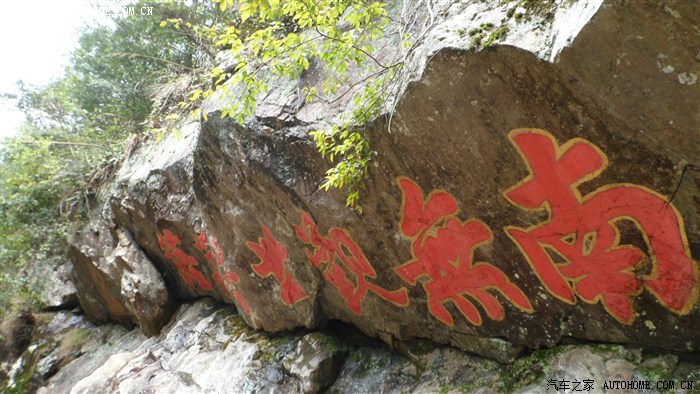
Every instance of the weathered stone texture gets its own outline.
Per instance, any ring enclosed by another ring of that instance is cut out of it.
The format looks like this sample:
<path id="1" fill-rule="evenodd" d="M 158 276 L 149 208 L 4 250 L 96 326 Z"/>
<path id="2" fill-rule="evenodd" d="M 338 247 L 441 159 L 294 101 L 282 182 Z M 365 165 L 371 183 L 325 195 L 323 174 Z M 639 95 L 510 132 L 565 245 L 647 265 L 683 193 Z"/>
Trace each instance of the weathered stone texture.
<path id="1" fill-rule="evenodd" d="M 592 386 L 590 392 L 618 392 L 603 389 L 605 382 L 648 382 L 652 390 L 632 390 L 624 392 L 656 392 L 657 381 L 674 381 L 677 390 L 681 381 L 693 380 L 697 375 L 698 365 L 679 360 L 677 356 L 603 344 L 567 345 L 538 350 L 509 365 L 471 355 L 451 347 L 413 344 L 401 347 L 399 353 L 346 327 L 321 333 L 274 336 L 247 328 L 232 308 L 206 300 L 183 304 L 158 336 L 147 338 L 138 330 L 128 332 L 121 327 L 107 324 L 94 328 L 83 328 L 84 340 L 76 345 L 77 350 L 70 362 L 43 382 L 37 393 L 80 393 L 103 392 L 138 393 L 261 393 L 275 392 L 294 393 L 426 393 L 447 392 L 492 393 L 543 393 L 557 391 L 564 383 L 570 389 L 576 381 L 580 391 L 587 380 Z M 39 353 L 41 366 L 57 352 Z M 326 378 L 322 386 L 314 378 Z M 59 336 L 60 328 L 54 327 L 52 332 Z M 32 355 L 27 351 L 21 360 Z M 10 381 L 17 377 L 12 370 Z"/>
<path id="2" fill-rule="evenodd" d="M 73 239 L 69 250 L 74 266 L 75 281 L 77 285 L 80 304 L 85 313 L 97 322 L 115 321 L 128 326 L 136 324 L 148 335 L 156 335 L 169 318 L 175 305 L 160 274 L 153 266 L 141 249 L 135 244 L 130 234 L 122 229 L 115 230 L 116 236 L 109 234 L 109 229 L 104 225 L 93 233 L 79 234 Z M 118 243 L 112 243 L 115 237 Z"/>

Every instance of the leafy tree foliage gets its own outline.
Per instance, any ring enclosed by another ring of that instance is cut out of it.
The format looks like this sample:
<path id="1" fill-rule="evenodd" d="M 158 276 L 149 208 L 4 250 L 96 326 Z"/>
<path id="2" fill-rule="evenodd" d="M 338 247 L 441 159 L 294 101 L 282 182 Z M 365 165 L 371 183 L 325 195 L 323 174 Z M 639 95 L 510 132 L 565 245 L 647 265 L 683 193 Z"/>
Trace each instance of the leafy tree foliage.
<path id="1" fill-rule="evenodd" d="M 0 286 L 3 290 L 0 294 L 0 314 L 14 304 L 25 304 L 36 300 L 32 293 L 37 285 L 18 273 L 25 265 L 37 259 L 42 259 L 64 248 L 65 239 L 66 221 L 61 221 L 58 208 L 58 204 L 69 184 L 74 184 L 74 178 L 59 174 L 62 166 L 58 162 L 59 158 L 47 141 L 48 135 L 40 136 L 29 125 L 25 125 L 17 136 L 5 140 L 0 155 L 0 234 L 4 234 L 0 242 Z M 24 308 L 29 305 L 17 305 Z"/>
<path id="2" fill-rule="evenodd" d="M 18 273 L 29 263 L 45 261 L 63 253 L 70 221 L 82 217 L 90 205 L 96 186 L 113 172 L 122 156 L 128 141 L 148 129 L 147 123 L 152 122 L 153 98 L 159 91 L 157 87 L 193 73 L 199 68 L 211 65 L 214 55 L 200 36 L 189 31 L 160 26 L 162 21 L 174 17 L 203 27 L 217 23 L 223 14 L 213 5 L 194 4 L 188 7 L 184 3 L 172 2 L 153 7 L 154 14 L 145 17 L 116 14 L 108 25 L 92 27 L 84 30 L 62 78 L 46 86 L 38 87 L 20 86 L 19 108 L 26 114 L 26 121 L 18 135 L 4 140 L 0 146 L 0 235 L 0 316 L 12 303 L 23 302 L 17 295 L 29 295 L 35 285 Z M 183 97 L 171 97 L 176 93 L 170 92 L 156 102 L 161 106 L 180 101 Z M 138 9 L 147 3 L 138 2 L 133 5 Z M 36 297 L 19 297 L 30 300 Z"/>
<path id="3" fill-rule="evenodd" d="M 307 101 L 320 100 L 333 102 L 347 95 L 354 96 L 355 109 L 340 126 L 314 132 L 313 137 L 321 154 L 332 162 L 323 188 L 339 187 L 348 189 L 347 205 L 359 207 L 356 203 L 372 154 L 367 136 L 359 126 L 379 113 L 389 91 L 387 87 L 403 67 L 406 50 L 380 61 L 371 42 L 385 32 L 389 21 L 384 3 L 362 0 L 214 0 L 210 3 L 172 1 L 158 4 L 148 17 L 115 14 L 110 24 L 84 29 L 63 78 L 43 87 L 22 86 L 19 106 L 28 117 L 18 136 L 4 140 L 0 149 L 0 251 L 0 311 L 8 308 L 10 295 L 26 292 L 32 285 L 16 274 L 25 264 L 62 254 L 70 221 L 81 217 L 90 206 L 96 188 L 118 166 L 128 141 L 148 129 L 163 131 L 173 127 L 184 112 L 201 116 L 200 103 L 218 90 L 237 97 L 222 113 L 242 122 L 254 112 L 258 96 L 267 91 L 270 77 L 298 78 L 314 61 L 325 68 L 327 76 L 319 88 L 311 87 L 304 90 Z M 216 67 L 216 53 L 222 48 L 230 51 L 235 67 L 226 70 Z M 348 77 L 350 70 L 361 75 L 352 83 Z M 399 31 L 396 42 L 403 42 L 404 34 Z M 137 2 L 132 5 L 137 9 L 149 3 Z"/>
<path id="4" fill-rule="evenodd" d="M 344 188 L 348 191 L 346 204 L 360 210 L 360 206 L 356 204 L 372 155 L 368 138 L 361 126 L 378 115 L 390 92 L 389 85 L 403 67 L 405 55 L 400 49 L 387 61 L 376 58 L 373 44 L 386 30 L 389 23 L 385 4 L 377 1 L 355 0 L 287 0 L 213 0 L 223 12 L 235 7 L 237 19 L 227 26 L 215 26 L 198 31 L 218 45 L 229 49 L 235 65 L 234 69 L 224 70 L 217 67 L 211 71 L 217 86 L 209 89 L 196 88 L 182 106 L 191 109 L 195 116 L 200 116 L 199 101 L 212 96 L 216 90 L 222 91 L 224 99 L 231 104 L 222 110 L 222 116 L 229 116 L 241 123 L 254 113 L 258 97 L 268 91 L 270 76 L 297 78 L 315 61 L 325 68 L 327 77 L 322 82 L 321 91 L 316 87 L 303 88 L 307 102 L 318 100 L 333 102 L 347 95 L 354 96 L 355 108 L 341 125 L 312 133 L 319 152 L 333 163 L 321 188 Z M 358 80 L 350 81 L 350 69 L 360 74 Z M 398 45 L 402 44 L 403 34 L 398 34 Z"/>
<path id="5" fill-rule="evenodd" d="M 94 128 L 116 135 L 126 132 L 140 133 L 151 111 L 152 96 L 155 86 L 176 80 L 179 76 L 191 74 L 202 66 L 210 66 L 214 59 L 214 53 L 210 50 L 211 46 L 195 33 L 189 30 L 186 26 L 215 24 L 221 16 L 214 7 L 195 2 L 189 7 L 181 3 L 174 2 L 152 7 L 153 14 L 146 17 L 133 16 L 114 19 L 114 26 L 102 26 L 86 32 L 81 36 L 79 48 L 74 52 L 67 79 L 78 107 L 86 113 L 86 117 Z M 162 27 L 161 22 L 170 19 L 183 20 L 182 28 Z M 149 3 L 138 2 L 133 6 L 137 9 Z"/>

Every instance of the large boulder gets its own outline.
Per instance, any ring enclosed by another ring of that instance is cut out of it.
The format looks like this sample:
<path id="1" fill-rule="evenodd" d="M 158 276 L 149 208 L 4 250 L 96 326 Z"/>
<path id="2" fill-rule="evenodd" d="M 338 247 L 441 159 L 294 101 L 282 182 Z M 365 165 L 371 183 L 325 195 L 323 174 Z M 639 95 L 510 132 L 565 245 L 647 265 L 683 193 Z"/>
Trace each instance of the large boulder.
<path id="1" fill-rule="evenodd" d="M 97 222 L 101 226 L 95 228 L 94 232 L 87 231 L 75 235 L 69 247 L 69 255 L 73 261 L 75 282 L 77 283 L 79 303 L 88 316 L 96 322 L 114 321 L 129 327 L 136 324 L 148 335 L 155 335 L 170 318 L 175 305 L 162 277 L 145 254 L 136 244 L 128 231 L 117 227 L 112 234 L 103 222 Z"/>
<path id="2" fill-rule="evenodd" d="M 144 148 L 126 162 L 105 197 L 115 228 L 106 244 L 116 248 L 119 231 L 129 235 L 161 275 L 174 299 L 210 296 L 236 305 L 247 324 L 273 332 L 315 326 L 327 320 L 343 320 L 390 344 L 421 337 L 510 362 L 522 348 L 552 347 L 566 337 L 659 347 L 682 352 L 700 351 L 698 294 L 700 290 L 700 124 L 698 76 L 698 8 L 688 2 L 642 3 L 580 1 L 552 10 L 528 10 L 495 1 L 449 7 L 409 63 L 416 79 L 408 83 L 391 117 L 391 133 L 386 117 L 365 126 L 375 152 L 363 194 L 363 214 L 344 207 L 342 193 L 318 191 L 327 163 L 320 159 L 307 133 L 326 124 L 312 114 L 334 117 L 347 107 L 307 109 L 299 90 L 282 83 L 274 88 L 256 115 L 241 125 L 218 116 L 221 103 L 208 102 L 208 121 L 186 128 L 183 138 Z M 81 303 L 91 296 L 113 313 L 88 308 L 87 313 L 152 327 L 135 318 L 128 297 L 115 295 L 116 284 L 100 285 L 93 275 L 83 274 Z M 99 256 L 76 244 L 75 266 L 95 266 Z M 318 83 L 319 73 L 308 72 L 298 84 L 307 86 Z M 484 49 L 486 38 L 504 38 L 504 45 Z M 483 42 L 465 33 L 480 26 Z"/>

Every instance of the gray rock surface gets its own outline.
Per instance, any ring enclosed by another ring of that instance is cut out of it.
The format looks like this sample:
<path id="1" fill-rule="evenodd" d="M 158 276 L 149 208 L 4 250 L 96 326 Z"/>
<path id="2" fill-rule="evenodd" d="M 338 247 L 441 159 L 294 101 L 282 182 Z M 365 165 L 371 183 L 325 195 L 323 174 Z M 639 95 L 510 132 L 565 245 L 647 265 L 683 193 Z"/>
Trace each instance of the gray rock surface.
<path id="1" fill-rule="evenodd" d="M 39 289 L 39 296 L 42 303 L 45 307 L 53 309 L 70 309 L 78 305 L 77 291 L 72 281 L 71 276 L 72 266 L 71 262 L 64 258 L 62 261 L 56 261 L 52 262 L 42 261 L 43 264 L 35 264 L 27 274 L 28 277 L 37 278 L 42 278 L 42 282 L 43 286 Z"/>
<path id="2" fill-rule="evenodd" d="M 322 332 L 298 332 L 280 336 L 274 336 L 250 329 L 232 307 L 205 300 L 181 306 L 159 336 L 146 337 L 137 329 L 130 331 L 115 325 L 90 326 L 78 317 L 62 312 L 37 328 L 45 334 L 64 335 L 79 327 L 83 339 L 77 342 L 72 360 L 43 379 L 39 379 L 43 366 L 50 362 L 55 353 L 38 351 L 43 345 L 36 342 L 8 369 L 13 380 L 27 370 L 34 374 L 40 394 L 67 393 L 300 393 L 316 392 L 339 393 L 465 393 L 553 393 L 552 383 L 592 381 L 593 392 L 620 392 L 602 389 L 606 381 L 648 381 L 655 386 L 657 381 L 673 381 L 679 386 L 681 381 L 697 379 L 700 365 L 683 361 L 671 354 L 646 352 L 638 348 L 608 345 L 568 345 L 536 351 L 507 365 L 466 353 L 454 348 L 436 346 L 426 341 L 407 344 L 398 352 L 375 340 L 369 339 L 347 325 L 330 325 Z M 333 363 L 332 374 L 319 373 L 329 363 Z"/>
<path id="3" fill-rule="evenodd" d="M 27 278 L 29 286 L 35 290 L 38 296 L 38 299 L 45 308 L 56 310 L 65 309 L 70 309 L 78 305 L 77 291 L 71 277 L 72 267 L 71 261 L 63 255 L 47 255 L 43 250 L 39 250 L 32 261 L 22 267 L 19 274 L 23 277 Z"/>
<path id="4" fill-rule="evenodd" d="M 82 234 L 75 235 L 69 250 L 73 263 L 78 295 L 82 309 L 96 322 L 115 321 L 128 326 L 136 323 L 148 336 L 157 334 L 170 317 L 174 305 L 162 276 L 126 230 L 120 228 L 114 229 L 109 228 L 104 221 L 98 220 L 92 224 L 96 229 L 91 232 L 87 227 Z"/>
<path id="5" fill-rule="evenodd" d="M 285 358 L 283 362 L 286 370 L 292 376 L 302 383 L 302 389 L 304 393 L 318 393 L 335 381 L 348 350 L 340 347 L 334 338 L 318 333 L 312 333 L 304 336 L 297 344 L 296 349 Z"/>

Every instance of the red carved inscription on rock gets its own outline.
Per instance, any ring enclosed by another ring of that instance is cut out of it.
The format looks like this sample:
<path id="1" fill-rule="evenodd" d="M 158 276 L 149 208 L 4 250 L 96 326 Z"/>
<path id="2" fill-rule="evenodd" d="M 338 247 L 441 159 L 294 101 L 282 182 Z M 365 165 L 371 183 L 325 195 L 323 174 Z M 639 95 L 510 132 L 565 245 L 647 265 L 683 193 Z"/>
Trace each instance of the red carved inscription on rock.
<path id="1" fill-rule="evenodd" d="M 547 131 L 532 129 L 519 129 L 511 132 L 509 136 L 531 172 L 527 177 L 504 193 L 508 200 L 519 207 L 530 210 L 546 210 L 550 217 L 546 222 L 526 228 L 506 227 L 506 231 L 518 246 L 548 291 L 562 301 L 574 304 L 577 296 L 588 303 L 600 302 L 611 316 L 623 323 L 630 324 L 635 318 L 633 298 L 647 288 L 666 308 L 679 315 L 687 314 L 698 298 L 698 266 L 691 258 L 682 219 L 675 207 L 655 191 L 634 184 L 612 184 L 582 196 L 578 189 L 579 185 L 598 176 L 608 165 L 607 157 L 599 148 L 588 141 L 576 137 L 560 146 Z M 649 253 L 632 245 L 620 244 L 619 228 L 615 224 L 621 220 L 633 222 L 643 234 Z M 638 275 L 636 271 L 648 259 L 654 267 L 649 275 Z"/>
<path id="2" fill-rule="evenodd" d="M 175 265 L 182 279 L 189 288 L 193 290 L 198 286 L 202 289 L 208 291 L 212 291 L 213 287 L 200 271 L 196 268 L 199 264 L 197 260 L 180 249 L 181 239 L 169 230 L 164 230 L 162 235 L 158 235 L 159 244 L 166 257 Z"/>
<path id="3" fill-rule="evenodd" d="M 251 242 L 247 242 L 247 246 L 259 257 L 260 263 L 252 265 L 253 272 L 262 277 L 274 276 L 280 284 L 280 297 L 285 304 L 289 306 L 294 304 L 302 300 L 307 297 L 306 293 L 300 286 L 286 267 L 284 262 L 289 262 L 289 257 L 286 249 L 283 244 L 279 243 L 274 237 L 267 227 L 262 225 L 263 237 L 259 238 L 258 243 Z"/>
<path id="4" fill-rule="evenodd" d="M 483 222 L 476 220 L 463 222 L 456 218 L 458 207 L 453 197 L 444 191 L 434 191 L 425 200 L 421 190 L 415 182 L 406 178 L 397 178 L 403 194 L 401 229 L 403 236 L 411 240 L 412 259 L 396 269 L 397 273 L 410 284 L 416 284 L 418 279 L 424 277 L 428 280 L 422 284 L 427 294 L 429 311 L 436 318 L 447 325 L 454 326 L 454 321 L 445 304 L 450 301 L 471 324 L 482 325 L 482 318 L 473 301 L 477 301 L 492 320 L 503 320 L 505 313 L 502 303 L 490 291 L 498 292 L 519 309 L 529 313 L 533 311 L 532 305 L 525 295 L 501 270 L 486 262 L 473 262 L 474 250 L 492 240 L 492 233 Z"/>
<path id="5" fill-rule="evenodd" d="M 235 299 L 246 314 L 250 314 L 250 309 L 242 295 L 234 286 L 240 282 L 239 276 L 235 273 L 230 271 L 226 271 L 224 267 L 224 259 L 223 252 L 218 246 L 216 238 L 212 237 L 207 237 L 206 232 L 202 230 L 199 236 L 195 240 L 195 248 L 203 254 L 210 265 L 214 273 L 213 279 L 228 300 Z"/>
<path id="6" fill-rule="evenodd" d="M 336 228 L 331 228 L 326 236 L 322 236 L 319 232 L 316 224 L 308 213 L 301 211 L 301 223 L 295 226 L 295 232 L 300 240 L 313 248 L 305 251 L 311 263 L 318 268 L 324 270 L 324 276 L 339 292 L 350 310 L 359 316 L 362 311 L 362 303 L 369 291 L 398 306 L 406 306 L 409 302 L 407 292 L 404 287 L 396 290 L 387 290 L 369 281 L 368 279 L 375 279 L 377 274 L 359 247 L 344 230 Z"/>
<path id="7" fill-rule="evenodd" d="M 203 230 L 198 237 L 194 237 L 195 248 L 202 253 L 212 269 L 214 281 L 228 300 L 235 299 L 245 313 L 250 314 L 250 309 L 242 296 L 235 288 L 235 284 L 239 283 L 239 278 L 236 273 L 225 270 L 223 265 L 224 261 L 223 253 L 219 247 L 215 238 L 208 238 Z M 156 235 L 160 246 L 165 255 L 177 268 L 178 272 L 185 283 L 191 290 L 195 290 L 197 286 L 206 291 L 213 291 L 214 287 L 198 268 L 199 264 L 196 258 L 184 252 L 180 247 L 182 240 L 166 228 L 162 234 Z"/>

